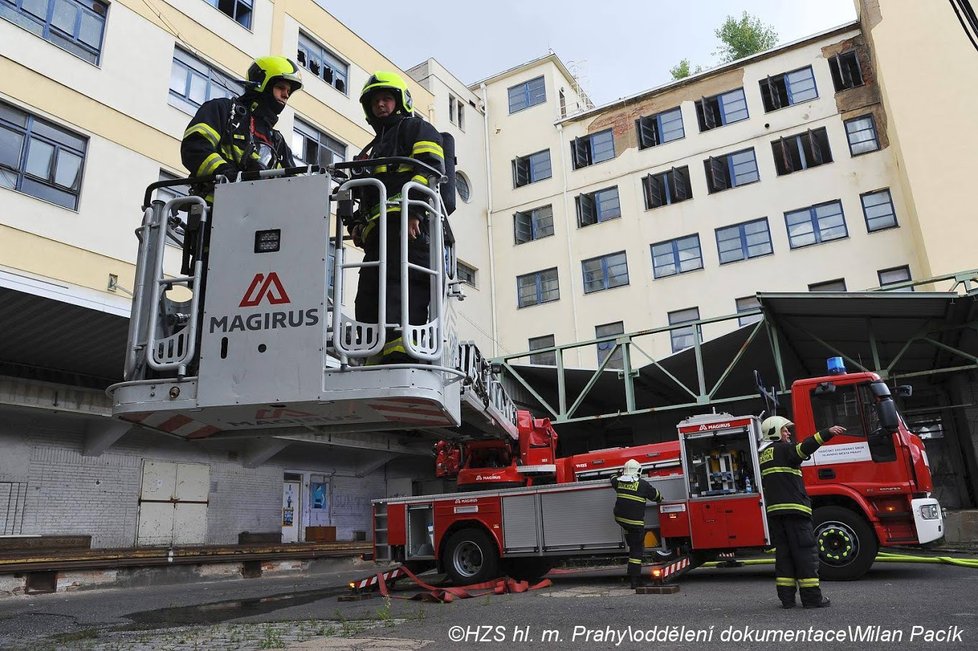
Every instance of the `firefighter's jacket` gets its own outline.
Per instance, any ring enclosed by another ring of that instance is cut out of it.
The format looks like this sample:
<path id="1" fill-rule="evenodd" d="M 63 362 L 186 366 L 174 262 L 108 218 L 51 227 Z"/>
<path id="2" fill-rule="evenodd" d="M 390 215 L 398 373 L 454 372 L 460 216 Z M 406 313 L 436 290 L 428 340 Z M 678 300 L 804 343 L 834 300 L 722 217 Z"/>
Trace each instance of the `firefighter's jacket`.
<path id="1" fill-rule="evenodd" d="M 661 493 L 653 486 L 640 478 L 630 478 L 622 476 L 611 478 L 611 483 L 616 492 L 617 497 L 614 509 L 615 520 L 623 527 L 644 527 L 645 505 L 647 500 L 658 502 L 662 501 Z"/>
<path id="2" fill-rule="evenodd" d="M 234 171 L 254 171 L 259 169 L 293 167 L 295 163 L 292 154 L 281 133 L 273 128 L 278 117 L 263 105 L 262 98 L 252 93 L 234 99 L 218 98 L 205 102 L 199 109 L 185 131 L 181 147 L 181 155 L 183 163 L 193 176 L 208 176 L 214 174 L 224 165 L 231 165 Z M 269 165 L 260 165 L 265 146 L 275 154 Z M 233 173 L 227 168 L 221 173 Z"/>
<path id="3" fill-rule="evenodd" d="M 759 460 L 768 516 L 789 515 L 812 515 L 811 501 L 806 491 L 800 465 L 806 460 L 822 445 L 832 438 L 833 434 L 828 431 L 816 433 L 797 444 L 779 441 L 773 442 L 760 450 Z"/>
<path id="4" fill-rule="evenodd" d="M 360 159 L 372 159 L 394 157 L 413 158 L 434 168 L 443 174 L 445 166 L 442 136 L 431 124 L 419 118 L 400 115 L 396 115 L 385 119 L 371 121 L 378 136 L 355 158 Z M 387 165 L 374 166 L 368 170 L 371 175 L 376 175 L 386 188 L 388 203 L 387 213 L 393 213 L 395 218 L 399 217 L 400 205 L 390 203 L 400 201 L 402 186 L 410 179 L 428 187 L 430 172 L 405 164 L 389 169 Z M 379 201 L 375 192 L 362 188 L 358 190 L 360 205 L 357 215 L 357 222 L 349 226 L 359 226 L 363 228 L 360 238 L 364 243 L 372 238 L 380 212 Z M 396 222 L 388 222 L 388 229 L 397 228 Z M 423 199 L 420 195 L 411 199 Z"/>

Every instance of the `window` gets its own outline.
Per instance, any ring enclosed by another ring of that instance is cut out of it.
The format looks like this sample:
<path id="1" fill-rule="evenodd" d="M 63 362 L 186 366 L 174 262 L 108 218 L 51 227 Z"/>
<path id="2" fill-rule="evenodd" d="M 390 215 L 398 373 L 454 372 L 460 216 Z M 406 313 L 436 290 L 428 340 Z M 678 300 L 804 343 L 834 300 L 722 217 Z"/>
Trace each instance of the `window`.
<path id="1" fill-rule="evenodd" d="M 789 106 L 814 99 L 817 99 L 818 95 L 812 68 L 809 66 L 804 68 L 759 81 L 765 113 Z"/>
<path id="2" fill-rule="evenodd" d="M 880 270 L 878 272 L 879 286 L 883 288 L 889 285 L 894 285 L 911 281 L 911 274 L 908 264 L 907 265 Z M 891 290 L 889 291 L 910 292 L 914 292 L 914 286 L 908 286 Z"/>
<path id="3" fill-rule="evenodd" d="M 727 227 L 716 229 L 716 238 L 720 263 L 721 264 L 757 257 L 773 253 L 772 243 L 767 218 L 742 223 Z"/>
<path id="4" fill-rule="evenodd" d="M 844 279 L 833 279 L 835 280 L 825 281 L 808 285 L 808 292 L 846 292 L 846 284 Z"/>
<path id="5" fill-rule="evenodd" d="M 297 60 L 298 64 L 304 67 L 316 77 L 322 80 L 342 93 L 347 94 L 349 65 L 316 41 L 300 31 L 298 41 Z"/>
<path id="6" fill-rule="evenodd" d="M 717 157 L 711 157 L 704 161 L 710 194 L 716 192 L 758 181 L 759 176 L 754 149 L 752 148 Z"/>
<path id="7" fill-rule="evenodd" d="M 623 368 L 623 346 L 618 346 L 614 340 L 597 342 L 597 361 L 599 366 L 607 359 L 608 361 L 604 368 L 615 369 L 619 369 Z M 595 337 L 598 339 L 624 334 L 623 322 L 618 322 L 595 326 Z"/>
<path id="8" fill-rule="evenodd" d="M 739 315 L 741 313 L 752 312 L 760 308 L 760 304 L 756 296 L 749 296 L 736 299 L 736 311 Z M 738 317 L 738 325 L 743 326 L 755 323 L 761 321 L 764 315 L 758 313 L 742 317 Z"/>
<path id="9" fill-rule="evenodd" d="M 93 64 L 98 64 L 108 8 L 108 3 L 98 0 L 0 0 L 0 16 L 69 52 L 74 55 Z"/>
<path id="10" fill-rule="evenodd" d="M 193 115 L 204 102 L 217 97 L 233 98 L 243 93 L 244 89 L 240 83 L 179 48 L 175 48 L 171 69 L 171 75 L 169 89 L 169 104 Z"/>
<path id="11" fill-rule="evenodd" d="M 515 243 L 516 245 L 554 235 L 553 212 L 551 204 L 528 211 L 517 212 L 514 216 L 514 227 Z"/>
<path id="12" fill-rule="evenodd" d="M 617 186 L 594 192 L 582 194 L 576 197 L 576 204 L 579 228 L 621 217 L 620 200 Z"/>
<path id="13" fill-rule="evenodd" d="M 4 103 L 0 102 L 0 187 L 17 191 L 73 210 L 77 209 L 87 147 L 87 138 Z"/>
<path id="14" fill-rule="evenodd" d="M 513 169 L 513 173 L 514 187 L 519 187 L 552 177 L 552 170 L 549 150 L 544 150 L 524 157 L 518 157 L 512 161 Z"/>
<path id="15" fill-rule="evenodd" d="M 559 300 L 559 290 L 558 275 L 556 267 L 517 277 L 518 301 L 518 308 Z"/>
<path id="16" fill-rule="evenodd" d="M 473 287 L 476 287 L 476 269 L 458 260 L 457 265 L 457 276 L 460 281 Z"/>
<path id="17" fill-rule="evenodd" d="M 688 166 L 673 168 L 668 171 L 656 174 L 650 174 L 642 179 L 645 198 L 646 208 L 650 209 L 683 201 L 692 198 Z"/>
<path id="18" fill-rule="evenodd" d="M 546 92 L 545 88 L 544 77 L 540 76 L 524 83 L 513 86 L 508 89 L 509 109 L 510 114 L 517 112 L 532 106 L 544 103 L 546 100 Z"/>
<path id="19" fill-rule="evenodd" d="M 878 150 L 880 146 L 874 120 L 871 114 L 845 121 L 845 126 L 851 154 L 853 156 Z"/>
<path id="20" fill-rule="evenodd" d="M 528 339 L 528 348 L 530 352 L 542 349 L 550 348 L 555 346 L 555 340 L 554 335 L 547 335 Z M 531 354 L 529 360 L 529 364 L 542 365 L 556 365 L 556 351 L 550 351 L 541 353 Z"/>
<path id="21" fill-rule="evenodd" d="M 792 249 L 847 237 L 848 235 L 841 202 L 833 201 L 785 213 L 785 217 L 790 246 Z"/>
<path id="22" fill-rule="evenodd" d="M 207 2 L 227 15 L 247 29 L 251 29 L 252 0 L 206 0 Z"/>
<path id="23" fill-rule="evenodd" d="M 660 278 L 695 270 L 703 267 L 699 236 L 696 234 L 657 243 L 651 245 L 654 278 Z"/>
<path id="24" fill-rule="evenodd" d="M 346 160 L 347 150 L 346 145 L 306 123 L 301 120 L 295 119 L 292 143 L 293 155 L 298 165 L 329 165 Z"/>
<path id="25" fill-rule="evenodd" d="M 572 161 L 574 169 L 578 169 L 614 158 L 615 152 L 612 129 L 608 129 L 590 135 L 578 138 L 571 142 Z"/>
<path id="26" fill-rule="evenodd" d="M 890 193 L 888 189 L 862 194 L 861 201 L 868 232 L 872 232 L 898 226 Z"/>
<path id="27" fill-rule="evenodd" d="M 744 90 L 741 88 L 711 97 L 703 98 L 695 103 L 700 132 L 705 131 L 749 118 Z"/>
<path id="28" fill-rule="evenodd" d="M 449 95 L 449 118 L 451 123 L 457 126 L 462 130 L 464 130 L 464 106 L 462 100 L 453 95 Z"/>
<path id="29" fill-rule="evenodd" d="M 676 108 L 654 115 L 641 117 L 636 121 L 639 149 L 643 149 L 656 146 L 671 141 L 684 138 L 685 134 L 680 108 Z"/>
<path id="30" fill-rule="evenodd" d="M 855 49 L 839 54 L 829 59 L 829 65 L 833 80 L 834 85 L 836 92 L 860 86 L 864 83 Z"/>
<path id="31" fill-rule="evenodd" d="M 584 283 L 584 293 L 591 293 L 629 284 L 626 255 L 623 251 L 582 261 L 582 268 Z"/>
<path id="32" fill-rule="evenodd" d="M 799 134 L 782 138 L 772 142 L 773 154 L 778 175 L 783 175 L 832 162 L 832 158 L 826 130 L 824 127 Z"/>
<path id="33" fill-rule="evenodd" d="M 456 171 L 456 190 L 459 196 L 464 202 L 468 203 L 471 198 L 471 189 L 467 178 L 461 171 Z"/>
<path id="34" fill-rule="evenodd" d="M 564 119 L 567 115 L 566 104 L 566 100 L 565 93 L 563 87 L 559 91 L 559 107 L 560 117 Z"/>
<path id="35" fill-rule="evenodd" d="M 671 329 L 670 333 L 672 352 L 675 353 L 690 347 L 694 345 L 697 340 L 702 340 L 700 329 L 700 325 L 691 325 L 686 327 Z M 689 322 L 698 321 L 700 317 L 699 312 L 697 307 L 667 313 L 668 315 L 669 325 L 672 326 Z"/>

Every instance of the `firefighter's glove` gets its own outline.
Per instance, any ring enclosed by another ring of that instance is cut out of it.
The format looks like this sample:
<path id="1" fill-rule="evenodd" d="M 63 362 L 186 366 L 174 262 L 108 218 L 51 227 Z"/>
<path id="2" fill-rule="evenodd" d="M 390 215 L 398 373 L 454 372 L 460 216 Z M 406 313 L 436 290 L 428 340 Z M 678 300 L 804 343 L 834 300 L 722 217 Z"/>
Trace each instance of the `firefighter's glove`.
<path id="1" fill-rule="evenodd" d="M 365 227 L 365 223 L 359 222 L 351 226 L 350 232 L 354 245 L 360 248 L 362 248 L 364 244 L 362 238 L 363 232 Z"/>
<path id="2" fill-rule="evenodd" d="M 224 175 L 229 181 L 233 181 L 236 179 L 239 170 L 232 163 L 224 163 L 215 170 L 215 175 Z"/>

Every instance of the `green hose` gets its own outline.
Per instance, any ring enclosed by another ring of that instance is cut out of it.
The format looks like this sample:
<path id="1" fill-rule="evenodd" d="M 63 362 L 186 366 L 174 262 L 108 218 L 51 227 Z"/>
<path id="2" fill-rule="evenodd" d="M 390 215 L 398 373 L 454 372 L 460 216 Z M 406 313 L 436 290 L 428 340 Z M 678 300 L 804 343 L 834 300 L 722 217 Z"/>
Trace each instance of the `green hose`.
<path id="1" fill-rule="evenodd" d="M 875 560 L 877 562 L 919 563 L 944 564 L 978 569 L 978 558 L 956 558 L 945 556 L 937 556 L 933 557 L 891 553 L 887 552 L 879 552 Z M 758 565 L 775 564 L 775 559 L 747 559 L 734 561 L 739 564 L 746 565 Z M 703 563 L 702 567 L 718 567 L 729 561 L 714 561 Z"/>

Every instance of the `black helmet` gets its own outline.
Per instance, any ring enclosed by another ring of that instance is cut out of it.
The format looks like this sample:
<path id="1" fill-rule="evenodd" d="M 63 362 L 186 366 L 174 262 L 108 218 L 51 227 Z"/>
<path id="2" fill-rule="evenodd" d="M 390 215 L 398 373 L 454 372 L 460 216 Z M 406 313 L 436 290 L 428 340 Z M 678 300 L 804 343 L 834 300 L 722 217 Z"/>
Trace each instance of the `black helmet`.
<path id="1" fill-rule="evenodd" d="M 390 90 L 394 96 L 397 106 L 395 112 L 409 116 L 413 115 L 414 110 L 412 97 L 405 81 L 398 75 L 391 72 L 379 71 L 372 74 L 363 87 L 359 98 L 368 122 L 374 118 L 369 105 L 370 98 L 377 90 Z"/>
<path id="2" fill-rule="evenodd" d="M 277 79 L 282 79 L 289 82 L 293 93 L 303 87 L 299 67 L 290 59 L 279 56 L 267 56 L 256 59 L 248 69 L 248 78 L 250 87 L 257 92 L 261 93 L 271 88 Z"/>

